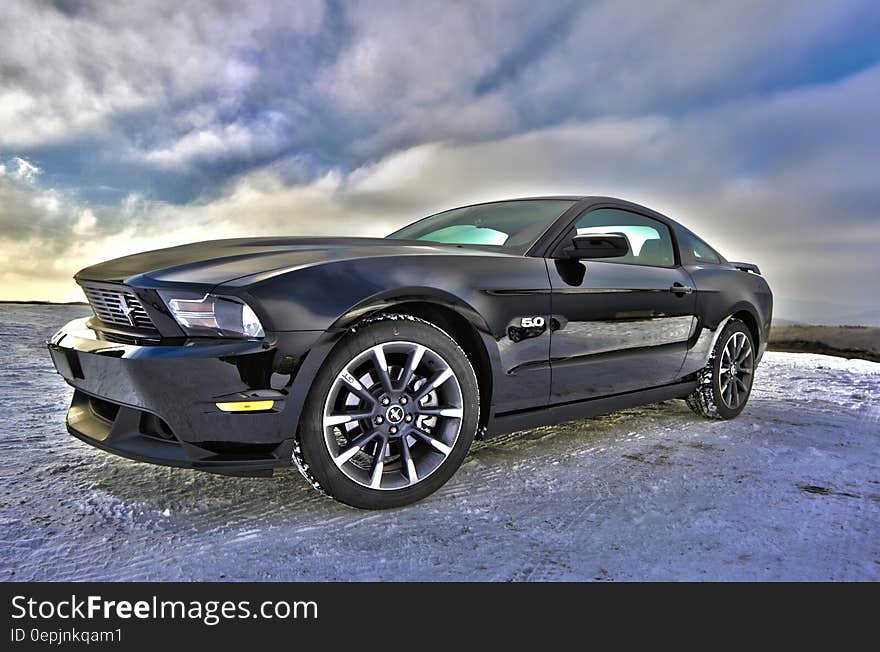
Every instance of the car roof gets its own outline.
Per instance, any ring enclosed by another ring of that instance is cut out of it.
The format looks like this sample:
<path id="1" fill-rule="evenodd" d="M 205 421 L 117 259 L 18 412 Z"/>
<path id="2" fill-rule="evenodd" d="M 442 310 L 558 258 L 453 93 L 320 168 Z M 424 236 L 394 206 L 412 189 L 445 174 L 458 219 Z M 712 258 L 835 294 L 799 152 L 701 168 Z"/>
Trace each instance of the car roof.
<path id="1" fill-rule="evenodd" d="M 657 211 L 624 199 L 617 197 L 597 195 L 545 195 L 543 196 L 531 196 L 508 198 L 495 199 L 467 204 L 450 209 L 459 208 L 507 202 L 550 200 L 563 201 L 598 203 L 618 203 L 635 207 L 639 207 L 657 213 Z"/>
<path id="2" fill-rule="evenodd" d="M 506 202 L 527 201 L 546 200 L 569 201 L 579 201 L 588 197 L 590 197 L 585 195 L 548 195 L 544 196 L 535 196 L 508 198 L 504 198 L 484 201 L 465 205 L 462 207 Z"/>
<path id="3" fill-rule="evenodd" d="M 594 204 L 614 204 L 624 208 L 652 216 L 668 223 L 672 226 L 683 228 L 677 222 L 668 216 L 654 209 L 631 201 L 616 197 L 597 195 L 549 195 L 547 196 L 537 196 L 500 199 L 473 203 L 447 209 L 441 212 L 469 207 L 508 202 L 539 201 L 543 200 L 570 201 L 582 208 Z"/>

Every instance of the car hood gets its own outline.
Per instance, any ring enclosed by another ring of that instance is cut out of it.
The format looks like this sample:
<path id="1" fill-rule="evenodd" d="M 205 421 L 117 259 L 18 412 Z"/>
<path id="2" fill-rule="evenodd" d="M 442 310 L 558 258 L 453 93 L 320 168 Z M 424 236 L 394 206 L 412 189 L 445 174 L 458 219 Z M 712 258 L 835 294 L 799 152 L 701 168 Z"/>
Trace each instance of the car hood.
<path id="1" fill-rule="evenodd" d="M 281 238 L 249 238 L 208 241 L 146 252 L 115 259 L 85 268 L 75 275 L 76 281 L 119 282 L 142 287 L 184 284 L 212 286 L 249 276 L 273 271 L 293 269 L 331 261 L 355 258 L 399 255 L 474 254 L 491 255 L 495 252 L 454 245 L 376 238 L 312 238 L 285 237 Z"/>

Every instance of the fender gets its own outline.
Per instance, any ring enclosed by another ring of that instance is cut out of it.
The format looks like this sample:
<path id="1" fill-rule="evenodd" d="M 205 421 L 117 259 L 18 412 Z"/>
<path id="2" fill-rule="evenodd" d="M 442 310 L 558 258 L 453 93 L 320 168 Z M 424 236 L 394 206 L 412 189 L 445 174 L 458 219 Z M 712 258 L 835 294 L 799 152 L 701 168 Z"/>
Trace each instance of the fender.
<path id="1" fill-rule="evenodd" d="M 492 333 L 491 327 L 479 312 L 467 302 L 452 293 L 436 288 L 424 286 L 412 286 L 378 293 L 365 299 L 337 319 L 328 331 L 343 332 L 368 315 L 386 310 L 393 312 L 395 306 L 417 303 L 423 306 L 431 306 L 453 312 L 458 315 L 472 327 L 477 335 L 475 344 L 482 351 L 474 352 L 484 354 L 490 368 L 483 370 L 490 380 L 489 384 L 483 386 L 485 391 L 483 398 L 484 408 L 481 419 L 484 425 L 494 418 L 494 406 L 491 400 L 492 391 L 502 383 L 505 375 L 499 349 L 499 337 Z M 430 321 L 429 315 L 419 315 L 425 318 Z M 449 334 L 455 339 L 455 333 Z M 479 378 L 480 370 L 476 369 Z M 444 324 L 436 324 L 442 328 Z"/>
<path id="2" fill-rule="evenodd" d="M 489 332 L 490 328 L 486 321 L 479 312 L 466 302 L 450 292 L 431 287 L 413 286 L 380 292 L 366 298 L 351 308 L 334 321 L 328 330 L 346 328 L 355 323 L 366 315 L 376 311 L 387 309 L 395 305 L 414 302 L 432 304 L 451 310 L 463 317 L 479 332 Z"/>
<path id="3" fill-rule="evenodd" d="M 757 348 L 756 360 L 760 360 L 761 355 L 766 345 L 765 339 L 760 331 L 762 322 L 754 306 L 746 301 L 735 303 L 723 318 L 717 319 L 700 317 L 696 325 L 695 331 L 688 345 L 688 350 L 680 372 L 680 376 L 686 376 L 705 367 L 709 360 L 719 337 L 733 315 L 739 313 L 746 312 L 754 318 L 759 330 L 759 340 L 755 343 Z"/>
<path id="4" fill-rule="evenodd" d="M 452 311 L 464 318 L 477 332 L 477 338 L 490 364 L 489 372 L 495 382 L 496 374 L 500 373 L 501 365 L 496 338 L 490 332 L 488 324 L 474 308 L 460 298 L 448 292 L 431 287 L 413 286 L 378 293 L 366 298 L 340 316 L 317 340 L 305 353 L 299 351 L 300 362 L 289 386 L 290 395 L 285 410 L 291 424 L 298 424 L 310 389 L 325 360 L 336 345 L 356 323 L 368 315 L 398 306 L 405 303 L 416 303 L 435 306 Z M 491 412 L 484 415 L 484 422 L 492 418 Z M 296 355 L 297 352 L 282 352 Z"/>

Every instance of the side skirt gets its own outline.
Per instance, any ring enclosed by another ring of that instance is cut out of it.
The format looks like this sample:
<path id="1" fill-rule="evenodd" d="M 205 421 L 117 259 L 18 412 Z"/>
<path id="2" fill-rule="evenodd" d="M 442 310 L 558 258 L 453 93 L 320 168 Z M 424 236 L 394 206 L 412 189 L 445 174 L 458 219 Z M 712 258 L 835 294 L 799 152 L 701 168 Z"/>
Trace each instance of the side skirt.
<path id="1" fill-rule="evenodd" d="M 547 407 L 497 414 L 488 426 L 486 438 L 502 434 L 575 420 L 593 417 L 629 408 L 670 399 L 683 398 L 690 394 L 697 386 L 697 380 L 689 380 L 684 382 L 609 396 L 553 405 Z"/>

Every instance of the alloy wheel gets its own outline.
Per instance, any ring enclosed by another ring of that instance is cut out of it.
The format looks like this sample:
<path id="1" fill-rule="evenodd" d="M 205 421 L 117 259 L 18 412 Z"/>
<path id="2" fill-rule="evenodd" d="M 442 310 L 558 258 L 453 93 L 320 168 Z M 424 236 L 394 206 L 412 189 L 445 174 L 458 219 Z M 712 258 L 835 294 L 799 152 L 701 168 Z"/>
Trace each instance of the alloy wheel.
<path id="1" fill-rule="evenodd" d="M 459 436 L 464 409 L 461 385 L 450 365 L 440 354 L 421 344 L 407 341 L 392 341 L 373 346 L 361 352 L 346 364 L 333 381 L 324 405 L 323 424 L 325 444 L 336 466 L 350 479 L 365 487 L 377 490 L 397 490 L 406 488 L 423 480 L 440 467 L 452 451 Z"/>
<path id="2" fill-rule="evenodd" d="M 728 340 L 722 352 L 719 369 L 719 385 L 722 402 L 730 409 L 738 409 L 747 399 L 752 382 L 754 366 L 754 358 L 751 343 L 744 332 L 734 332 Z"/>

